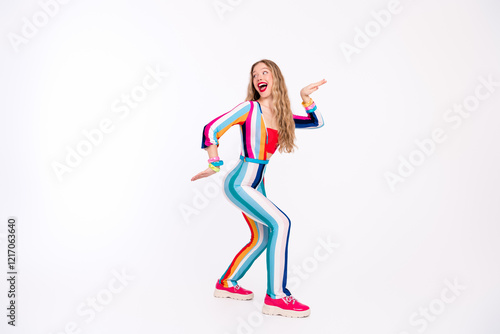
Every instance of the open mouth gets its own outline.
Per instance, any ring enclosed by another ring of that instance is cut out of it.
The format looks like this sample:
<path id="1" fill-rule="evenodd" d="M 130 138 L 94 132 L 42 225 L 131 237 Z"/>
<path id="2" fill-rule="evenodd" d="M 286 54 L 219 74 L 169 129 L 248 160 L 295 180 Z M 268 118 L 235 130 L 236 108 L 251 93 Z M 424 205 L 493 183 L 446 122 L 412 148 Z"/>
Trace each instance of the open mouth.
<path id="1" fill-rule="evenodd" d="M 260 92 L 264 92 L 267 88 L 267 83 L 263 82 L 262 82 L 258 84 L 259 90 Z"/>

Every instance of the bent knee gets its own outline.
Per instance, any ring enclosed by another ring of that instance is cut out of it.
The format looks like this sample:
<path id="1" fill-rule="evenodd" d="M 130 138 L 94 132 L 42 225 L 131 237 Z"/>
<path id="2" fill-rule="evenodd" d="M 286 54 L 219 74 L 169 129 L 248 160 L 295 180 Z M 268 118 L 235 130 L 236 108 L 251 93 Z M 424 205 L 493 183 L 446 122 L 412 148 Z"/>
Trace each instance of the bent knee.
<path id="1" fill-rule="evenodd" d="M 281 215 L 279 216 L 274 218 L 272 222 L 271 223 L 271 229 L 274 231 L 279 230 L 277 231 L 282 231 L 286 233 L 290 228 L 291 224 L 291 220 L 285 215 Z"/>

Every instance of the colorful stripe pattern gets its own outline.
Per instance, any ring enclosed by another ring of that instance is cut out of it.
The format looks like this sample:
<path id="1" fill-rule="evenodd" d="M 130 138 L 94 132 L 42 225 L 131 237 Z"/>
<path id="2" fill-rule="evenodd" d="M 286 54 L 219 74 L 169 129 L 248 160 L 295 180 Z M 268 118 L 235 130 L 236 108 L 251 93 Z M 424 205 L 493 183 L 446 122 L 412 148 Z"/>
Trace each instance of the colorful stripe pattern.
<path id="1" fill-rule="evenodd" d="M 219 146 L 219 139 L 229 128 L 236 124 L 240 125 L 242 144 L 241 155 L 254 159 L 266 160 L 266 151 L 265 147 L 268 137 L 264 119 L 260 105 L 257 101 L 244 101 L 229 111 L 217 117 L 203 127 L 202 142 L 201 147 L 204 149 L 211 145 L 215 145 Z M 321 113 L 317 109 L 317 105 L 314 103 L 305 109 L 307 116 L 293 115 L 296 128 L 312 129 L 322 127 L 324 124 Z"/>
<path id="2" fill-rule="evenodd" d="M 259 163 L 240 160 L 233 170 L 229 172 L 224 181 L 224 194 L 228 200 L 241 210 L 251 232 L 250 241 L 240 250 L 219 280 L 224 287 L 236 286 L 238 280 L 242 278 L 257 258 L 267 248 L 267 293 L 273 298 L 280 298 L 291 294 L 286 287 L 287 282 L 288 242 L 291 223 L 286 214 L 267 198 L 264 185 L 264 176 L 267 165 Z M 248 158 L 266 160 L 266 151 L 265 146 L 268 139 L 265 123 L 260 104 L 256 101 L 244 101 L 228 112 L 214 119 L 203 127 L 202 148 L 206 148 L 211 145 L 219 145 L 220 138 L 230 127 L 236 124 L 240 125 L 242 145 L 241 155 Z M 324 122 L 321 114 L 314 103 L 305 109 L 307 116 L 293 115 L 296 128 L 312 129 L 322 127 Z"/>
<path id="3" fill-rule="evenodd" d="M 303 116 L 293 115 L 294 120 L 296 128 L 313 129 L 323 127 L 324 123 L 321 113 L 317 109 L 315 102 L 311 105 L 305 108 L 307 116 Z"/>
<path id="4" fill-rule="evenodd" d="M 280 210 L 275 204 L 266 197 L 264 182 L 264 174 L 267 165 L 244 161 L 240 160 L 239 164 L 227 175 L 224 181 L 224 192 L 229 201 L 242 211 L 245 219 L 251 231 L 251 239 L 238 253 L 222 276 L 219 281 L 224 287 L 231 287 L 237 285 L 237 281 L 242 278 L 261 253 L 267 248 L 267 293 L 273 298 L 280 298 L 291 294 L 286 288 L 287 276 L 288 244 L 291 222 L 287 215 Z"/>

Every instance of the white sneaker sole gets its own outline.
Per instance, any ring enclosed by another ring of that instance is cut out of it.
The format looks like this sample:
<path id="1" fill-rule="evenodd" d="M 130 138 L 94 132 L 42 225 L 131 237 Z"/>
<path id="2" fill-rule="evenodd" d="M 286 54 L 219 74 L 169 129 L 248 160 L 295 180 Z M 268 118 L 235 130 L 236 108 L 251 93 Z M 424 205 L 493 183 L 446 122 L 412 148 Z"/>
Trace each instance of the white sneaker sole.
<path id="1" fill-rule="evenodd" d="M 214 295 L 215 297 L 220 298 L 229 298 L 239 300 L 249 300 L 253 299 L 254 295 L 253 293 L 247 295 L 235 294 L 227 291 L 216 289 L 215 288 Z"/>
<path id="2" fill-rule="evenodd" d="M 299 318 L 306 317 L 310 315 L 310 309 L 303 311 L 299 311 L 285 310 L 278 307 L 265 304 L 264 305 L 262 311 L 264 314 L 269 315 L 279 315 L 287 317 L 295 318 Z"/>

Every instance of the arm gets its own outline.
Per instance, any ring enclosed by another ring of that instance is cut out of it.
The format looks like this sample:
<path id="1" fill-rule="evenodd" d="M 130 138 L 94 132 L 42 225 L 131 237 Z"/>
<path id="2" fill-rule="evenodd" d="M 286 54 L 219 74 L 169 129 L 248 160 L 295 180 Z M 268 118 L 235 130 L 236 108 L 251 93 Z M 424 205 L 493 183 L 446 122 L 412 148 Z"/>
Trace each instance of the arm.
<path id="1" fill-rule="evenodd" d="M 214 119 L 203 128 L 201 149 L 202 148 L 206 150 L 210 158 L 218 157 L 219 138 L 232 126 L 238 124 L 243 124 L 246 120 L 253 105 L 251 101 L 246 101 L 241 103 L 231 110 Z M 201 178 L 207 177 L 216 173 L 212 168 L 208 168 L 192 177 L 191 182 Z"/>
<path id="2" fill-rule="evenodd" d="M 213 158 L 218 156 L 218 145 L 211 145 L 204 149 L 208 152 L 209 158 Z"/>
<path id="3" fill-rule="evenodd" d="M 309 95 L 313 92 L 317 90 L 320 86 L 326 83 L 326 78 L 318 82 L 310 84 L 302 89 L 300 92 L 303 101 L 302 105 L 303 105 L 308 116 L 303 116 L 293 115 L 294 122 L 296 128 L 303 128 L 310 129 L 321 128 L 324 124 L 324 122 L 321 114 L 318 110 L 316 104 L 312 100 Z M 309 105 L 307 104 L 312 103 Z"/>
<path id="4" fill-rule="evenodd" d="M 295 128 L 303 128 L 307 129 L 320 128 L 324 125 L 323 117 L 317 108 L 316 104 L 313 102 L 310 106 L 304 107 L 307 114 L 307 116 L 301 116 L 293 114 L 293 118 L 295 123 Z M 308 102 L 310 98 L 309 96 L 303 96 L 304 103 Z"/>
<path id="5" fill-rule="evenodd" d="M 243 124 L 246 120 L 252 106 L 251 101 L 246 101 L 241 103 L 228 112 L 225 113 L 219 116 L 204 126 L 202 136 L 202 143 L 201 148 L 206 149 L 212 145 L 216 145 L 216 149 L 219 145 L 219 140 L 222 135 L 232 126 L 238 124 Z M 215 155 L 217 152 L 215 149 Z M 210 156 L 210 150 L 209 153 Z"/>

